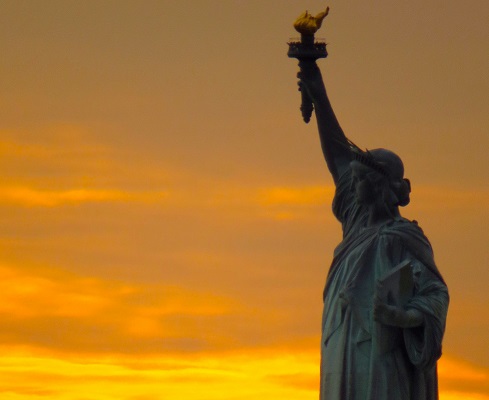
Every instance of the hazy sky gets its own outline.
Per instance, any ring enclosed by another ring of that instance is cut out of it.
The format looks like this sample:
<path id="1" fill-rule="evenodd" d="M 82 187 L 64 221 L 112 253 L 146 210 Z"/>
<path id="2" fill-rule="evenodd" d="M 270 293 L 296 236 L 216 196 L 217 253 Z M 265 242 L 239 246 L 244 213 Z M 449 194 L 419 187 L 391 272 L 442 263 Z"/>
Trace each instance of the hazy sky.
<path id="1" fill-rule="evenodd" d="M 400 154 L 413 188 L 411 203 L 404 211 L 406 218 L 417 219 L 434 246 L 436 261 L 450 288 L 451 300 L 443 357 L 440 363 L 441 399 L 489 399 L 489 290 L 489 190 L 487 152 L 489 141 L 489 4 L 488 0 L 372 1 L 263 0 L 105 1 L 0 1 L 0 168 L 0 295 L 1 399 L 104 399 L 316 399 L 318 390 L 321 296 L 332 253 L 341 236 L 340 227 L 331 214 L 332 182 L 321 155 L 314 117 L 308 126 L 301 121 L 296 81 L 297 61 L 286 57 L 288 39 L 297 35 L 291 24 L 304 9 L 315 13 L 329 5 L 331 10 L 318 35 L 327 41 L 329 57 L 319 62 L 332 104 L 346 134 L 362 148 L 386 147 Z"/>

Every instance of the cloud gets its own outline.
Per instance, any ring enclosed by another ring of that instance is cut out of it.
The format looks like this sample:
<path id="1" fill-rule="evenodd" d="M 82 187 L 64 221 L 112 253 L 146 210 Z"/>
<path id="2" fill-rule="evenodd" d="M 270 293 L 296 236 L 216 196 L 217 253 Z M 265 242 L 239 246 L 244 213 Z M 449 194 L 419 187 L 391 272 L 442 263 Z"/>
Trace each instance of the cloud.
<path id="1" fill-rule="evenodd" d="M 297 348 L 237 351 L 230 353 L 195 355 L 152 356 L 125 355 L 106 357 L 55 357 L 45 354 L 35 354 L 1 348 L 3 355 L 0 359 L 0 392 L 3 398 L 11 394 L 18 400 L 30 399 L 32 395 L 47 396 L 51 399 L 60 400 L 74 398 L 93 398 L 94 392 L 100 400 L 124 400 L 164 398 L 175 399 L 192 399 L 239 400 L 250 398 L 278 400 L 313 399 L 317 398 L 319 383 L 319 355 L 316 349 L 301 349 Z M 489 400 L 489 391 L 449 390 L 442 387 L 440 391 L 440 400 L 468 399 L 473 400 Z M 442 359 L 439 364 L 442 370 L 444 365 L 457 371 L 459 366 L 457 361 L 447 364 Z"/>
<path id="2" fill-rule="evenodd" d="M 129 192 L 122 190 L 92 189 L 48 190 L 41 190 L 28 187 L 0 187 L 0 204 L 28 207 L 55 207 L 65 205 L 75 205 L 83 203 L 129 202 L 140 202 L 147 203 L 160 202 L 168 198 L 169 193 L 165 191 L 153 192 Z"/>
<path id="3" fill-rule="evenodd" d="M 78 398 L 92 398 L 95 392 L 98 400 L 115 399 L 124 400 L 164 398 L 228 400 L 250 398 L 258 398 L 294 400 L 298 397 L 313 398 L 316 392 L 315 388 L 302 388 L 285 384 L 276 378 L 276 374 L 285 374 L 290 377 L 296 376 L 299 370 L 305 375 L 313 375 L 317 368 L 317 363 L 309 361 L 309 356 L 298 353 L 291 355 L 266 355 L 241 353 L 233 355 L 196 357 L 171 357 L 147 358 L 133 357 L 107 358 L 63 359 L 42 355 L 5 355 L 0 358 L 0 394 L 13 393 L 16 399 L 26 399 L 33 395 L 45 395 L 52 399 L 70 399 L 74 394 Z"/>
<path id="4" fill-rule="evenodd" d="M 146 159 L 144 154 L 132 153 L 107 141 L 99 131 L 82 125 L 66 124 L 53 124 L 48 126 L 15 130 L 0 130 L 0 167 L 3 171 L 0 177 L 0 195 L 10 202 L 15 201 L 30 205 L 54 205 L 90 201 L 123 200 L 136 201 L 158 201 L 159 197 L 164 193 L 171 177 L 178 180 L 179 172 L 174 170 L 169 172 L 168 166 L 161 160 Z"/>
<path id="5" fill-rule="evenodd" d="M 106 310 L 116 303 L 118 299 L 134 291 L 133 287 L 121 284 L 115 285 L 97 279 L 80 277 L 57 269 L 39 270 L 22 268 L 2 265 L 0 269 L 0 313 L 13 319 L 22 320 L 31 318 L 62 317 L 90 317 Z"/>
<path id="6" fill-rule="evenodd" d="M 313 205 L 320 205 L 333 202 L 332 201 L 335 189 L 333 186 L 327 185 L 329 186 L 316 186 L 294 187 L 273 187 L 260 190 L 259 197 L 260 203 L 266 206 L 283 205 L 287 205 L 292 206 L 296 205 L 300 206 Z"/>
<path id="7" fill-rule="evenodd" d="M 70 124 L 52 124 L 54 125 L 13 131 L 9 130 L 1 130 L 0 151 L 1 160 L 0 165 L 3 169 L 2 181 L 7 182 L 19 179 L 30 182 L 49 181 L 54 177 L 58 180 L 68 181 L 76 177 L 107 173 L 113 163 L 114 151 L 107 145 L 95 139 L 95 135 L 85 126 Z"/>
<path id="8" fill-rule="evenodd" d="M 440 400 L 461 400 L 459 399 L 468 400 L 489 400 L 489 394 L 472 393 L 461 391 L 455 391 L 451 390 L 453 391 L 445 391 L 441 392 L 440 396 Z"/>
<path id="9" fill-rule="evenodd" d="M 258 204 L 262 207 L 266 214 L 277 220 L 284 220 L 307 219 L 312 217 L 316 219 L 323 217 L 330 217 L 329 213 L 325 212 L 324 206 L 332 203 L 335 189 L 333 186 L 318 186 L 286 187 L 271 187 L 258 190 L 257 198 Z"/>
<path id="10" fill-rule="evenodd" d="M 122 150 L 101 141 L 92 130 L 80 125 L 66 124 L 52 124 L 54 125 L 16 131 L 0 130 L 0 166 L 3 172 L 0 178 L 0 205 L 24 207 L 52 207 L 93 203 L 123 202 L 128 203 L 157 203 L 168 200 L 170 192 L 166 186 L 168 174 L 164 166 L 139 159 L 128 159 L 128 155 Z"/>
<path id="11" fill-rule="evenodd" d="M 22 268 L 3 265 L 0 269 L 0 326 L 2 342 L 13 346 L 21 345 L 69 353 L 143 353 L 182 352 L 229 348 L 238 343 L 246 344 L 248 334 L 256 336 L 257 327 L 253 323 L 262 324 L 267 318 L 273 321 L 266 313 L 243 305 L 235 299 L 164 284 L 131 284 L 113 280 L 85 277 L 57 269 Z"/>
<path id="12" fill-rule="evenodd" d="M 70 399 L 74 392 L 79 398 L 96 393 L 100 399 L 129 399 L 160 396 L 187 398 L 239 399 L 247 397 L 278 399 L 313 398 L 317 397 L 319 354 L 316 347 L 319 337 L 296 339 L 284 325 L 284 321 L 278 310 L 249 307 L 230 297 L 217 296 L 207 292 L 160 284 L 129 283 L 121 281 L 82 276 L 51 267 L 12 266 L 3 264 L 0 268 L 0 337 L 3 355 L 0 359 L 0 393 L 2 398 L 13 392 L 21 400 L 36 395 L 57 399 Z M 450 400 L 456 397 L 481 400 L 489 400 L 488 369 L 445 355 L 439 363 L 441 400 Z M 273 329 L 288 331 L 287 338 L 275 336 Z"/>
<path id="13" fill-rule="evenodd" d="M 489 398 L 489 368 L 476 365 L 467 361 L 447 356 L 443 356 L 440 362 L 438 369 L 440 382 L 440 386 L 446 391 L 449 399 L 454 398 L 454 396 L 463 389 L 467 393 L 467 397 L 463 396 L 458 398 L 482 399 Z"/>

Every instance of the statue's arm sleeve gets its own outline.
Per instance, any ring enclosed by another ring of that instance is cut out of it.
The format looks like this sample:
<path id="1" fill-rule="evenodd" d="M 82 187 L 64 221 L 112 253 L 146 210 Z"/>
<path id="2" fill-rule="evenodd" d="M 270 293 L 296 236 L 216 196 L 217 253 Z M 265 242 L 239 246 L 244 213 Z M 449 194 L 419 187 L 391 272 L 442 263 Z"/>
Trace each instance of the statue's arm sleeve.
<path id="1" fill-rule="evenodd" d="M 355 199 L 352 189 L 352 172 L 350 167 L 347 167 L 336 183 L 335 195 L 333 199 L 332 210 L 334 215 L 342 224 L 343 236 L 347 235 L 352 231 L 358 230 L 365 222 L 368 217 L 366 208 L 359 206 Z"/>
<path id="2" fill-rule="evenodd" d="M 421 315 L 422 323 L 418 326 L 403 329 L 404 344 L 410 362 L 419 369 L 431 368 L 441 355 L 441 345 L 444 333 L 449 300 L 448 291 L 446 286 L 438 272 L 434 263 L 431 248 L 427 240 L 418 228 L 414 228 L 411 222 L 399 223 L 392 234 L 381 234 L 380 240 L 384 243 L 379 247 L 383 249 L 382 255 L 383 259 L 379 261 L 381 265 L 389 265 L 393 268 L 404 260 L 411 260 L 414 278 L 414 292 L 412 297 L 404 306 L 405 311 L 414 310 Z"/>
<path id="3" fill-rule="evenodd" d="M 300 77 L 301 90 L 306 90 L 314 105 L 315 113 L 322 150 L 328 167 L 336 184 L 345 171 L 349 168 L 349 164 L 352 159 L 352 153 L 350 144 L 341 127 L 332 108 L 322 77 L 321 72 L 315 61 L 309 61 L 301 60 L 299 64 L 301 68 Z"/>
<path id="4" fill-rule="evenodd" d="M 421 369 L 432 367 L 441 355 L 441 344 L 445 328 L 449 299 L 448 291 L 446 285 L 432 272 L 427 267 L 417 261 L 415 264 L 415 275 L 418 275 L 416 286 L 416 292 L 412 299 L 408 302 L 406 308 L 418 310 L 423 315 L 423 323 L 420 327 L 404 329 L 404 339 L 408 355 L 412 364 Z"/>

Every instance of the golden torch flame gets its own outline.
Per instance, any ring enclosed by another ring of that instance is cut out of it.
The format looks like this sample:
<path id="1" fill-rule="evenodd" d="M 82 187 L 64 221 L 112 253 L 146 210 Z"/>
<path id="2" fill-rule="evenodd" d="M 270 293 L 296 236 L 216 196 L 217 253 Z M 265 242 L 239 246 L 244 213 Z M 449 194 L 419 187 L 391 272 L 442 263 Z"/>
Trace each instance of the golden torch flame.
<path id="1" fill-rule="evenodd" d="M 294 27 L 299 33 L 304 34 L 313 35 L 321 27 L 323 19 L 328 15 L 329 11 L 329 7 L 327 7 L 325 11 L 319 13 L 315 16 L 313 16 L 307 11 L 300 15 L 294 23 Z"/>

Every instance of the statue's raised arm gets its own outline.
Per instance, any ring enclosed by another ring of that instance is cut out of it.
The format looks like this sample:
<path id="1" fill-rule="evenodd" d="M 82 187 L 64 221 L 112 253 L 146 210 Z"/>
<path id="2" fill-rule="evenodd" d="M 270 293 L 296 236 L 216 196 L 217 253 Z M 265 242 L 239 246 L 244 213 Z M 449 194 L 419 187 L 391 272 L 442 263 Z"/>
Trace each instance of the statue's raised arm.
<path id="1" fill-rule="evenodd" d="M 340 125 L 333 110 L 324 85 L 321 73 L 317 65 L 315 60 L 307 59 L 303 59 L 298 62 L 301 70 L 298 74 L 300 90 L 305 91 L 312 102 L 314 107 L 321 143 L 322 150 L 329 169 L 336 183 L 339 178 L 350 166 L 352 159 L 352 153 L 351 146 Z"/>
<path id="2" fill-rule="evenodd" d="M 315 39 L 314 35 L 321 26 L 324 19 L 329 13 L 329 6 L 325 10 L 314 16 L 307 11 L 300 15 L 294 24 L 294 28 L 301 34 L 301 41 L 290 41 L 288 56 L 299 60 L 300 71 L 298 75 L 299 79 L 299 88 L 302 93 L 302 102 L 301 109 L 304 120 L 308 124 L 313 109 L 315 110 L 322 148 L 328 167 L 336 184 L 343 172 L 347 170 L 352 159 L 350 144 L 336 118 L 326 92 L 320 71 L 315 60 L 327 57 L 326 44 Z"/>

